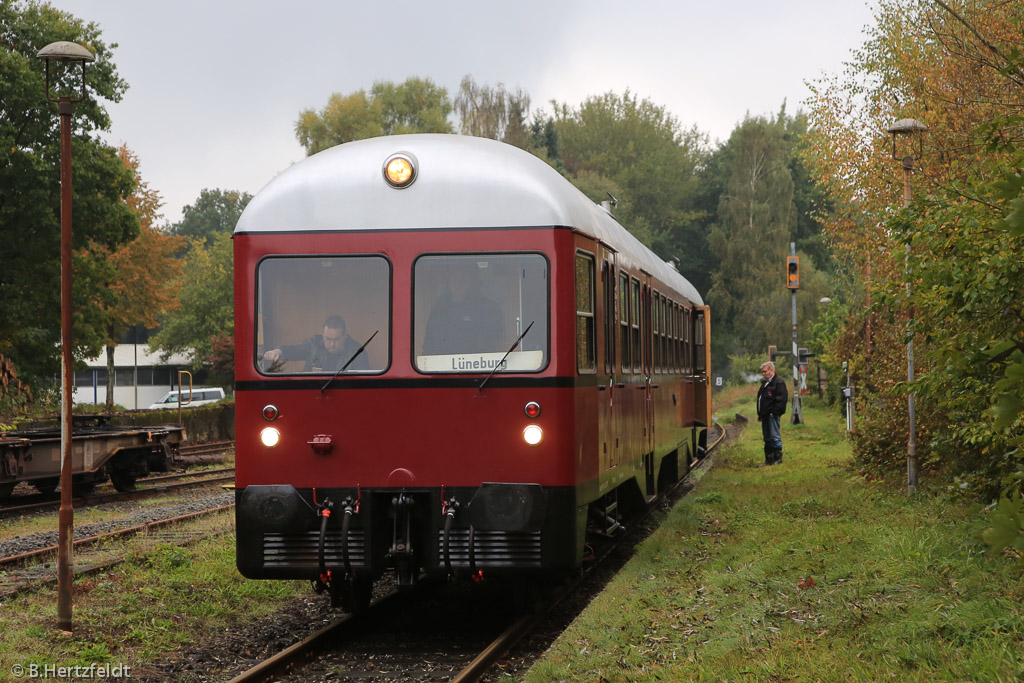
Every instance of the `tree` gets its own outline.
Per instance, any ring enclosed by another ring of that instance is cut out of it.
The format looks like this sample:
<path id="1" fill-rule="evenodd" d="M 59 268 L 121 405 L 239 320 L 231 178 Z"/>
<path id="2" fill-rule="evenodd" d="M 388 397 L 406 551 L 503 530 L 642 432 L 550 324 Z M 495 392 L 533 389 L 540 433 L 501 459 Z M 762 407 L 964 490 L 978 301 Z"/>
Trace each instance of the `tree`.
<path id="1" fill-rule="evenodd" d="M 1024 165 L 1021 130 L 1024 108 L 1024 72 L 1018 44 L 1024 25 L 1020 3 L 884 0 L 864 46 L 856 52 L 843 78 L 831 77 L 817 84 L 812 116 L 814 146 L 809 157 L 826 185 L 835 208 L 825 226 L 841 263 L 861 294 L 844 328 L 835 335 L 833 352 L 852 361 L 862 387 L 855 452 L 867 467 L 894 471 L 902 465 L 906 439 L 905 400 L 910 388 L 917 394 L 917 435 L 919 463 L 923 472 L 958 479 L 964 488 L 990 501 L 1004 485 L 1019 488 L 1024 477 L 1024 428 L 1010 392 L 1023 398 L 1024 350 L 1024 272 L 1019 259 L 1024 247 L 1024 217 L 1020 168 Z M 892 141 L 883 132 L 895 120 L 908 117 L 923 120 L 930 128 L 920 148 L 897 150 L 897 156 L 910 152 L 917 160 L 911 181 L 915 201 L 902 208 L 902 168 L 890 158 Z M 912 387 L 907 387 L 904 348 L 910 329 L 918 375 Z M 870 324 L 870 353 L 864 339 Z M 993 403 L 991 414 L 978 408 Z"/>
<path id="2" fill-rule="evenodd" d="M 125 330 L 134 325 L 140 324 L 151 329 L 157 326 L 160 317 L 177 306 L 178 302 L 174 285 L 179 263 L 175 255 L 183 243 L 182 238 L 164 233 L 154 226 L 161 203 L 159 194 L 141 179 L 138 159 L 125 145 L 118 150 L 123 164 L 133 173 L 137 190 L 125 200 L 140 222 L 140 235 L 133 240 L 113 250 L 101 244 L 93 244 L 89 251 L 94 252 L 98 262 L 106 264 L 106 282 L 96 306 L 105 320 L 104 325 L 108 383 L 113 387 L 114 369 L 114 349 Z M 107 391 L 107 409 L 113 409 L 113 391 Z"/>
<path id="3" fill-rule="evenodd" d="M 99 29 L 43 2 L 0 2 L 0 146 L 0 241 L 4 246 L 4 267 L 0 269 L 0 351 L 17 365 L 24 380 L 36 385 L 55 376 L 59 363 L 60 192 L 59 179 L 60 154 L 57 107 L 45 100 L 43 92 L 43 66 L 35 53 L 49 42 L 68 40 L 81 43 L 94 52 L 97 60 L 87 68 L 86 99 L 75 105 L 72 123 L 73 222 L 76 314 L 74 336 L 76 356 L 96 355 L 103 342 L 103 317 L 92 303 L 101 295 L 102 281 L 92 275 L 104 265 L 82 251 L 89 244 L 101 244 L 112 250 L 138 235 L 138 220 L 123 200 L 133 192 L 133 177 L 110 146 L 100 141 L 98 132 L 109 129 L 109 118 L 100 100 L 119 101 L 127 86 L 118 76 L 111 60 L 111 49 L 100 38 Z"/>
<path id="4" fill-rule="evenodd" d="M 639 239 L 661 256 L 683 265 L 685 255 L 695 251 L 707 253 L 702 235 L 699 243 L 686 242 L 685 230 L 698 216 L 694 206 L 699 187 L 697 171 L 707 158 L 706 137 L 694 128 L 685 130 L 665 108 L 645 99 L 641 99 L 627 91 L 621 95 L 610 93 L 589 98 L 576 108 L 554 102 L 553 131 L 539 119 L 533 125 L 534 144 L 557 152 L 557 159 L 547 158 L 596 202 L 607 200 L 609 192 L 617 198 L 616 218 Z M 687 259 L 680 272 L 699 287 L 702 264 Z"/>
<path id="5" fill-rule="evenodd" d="M 209 247 L 215 236 L 224 233 L 231 234 L 239 218 L 252 197 L 249 193 L 231 190 L 211 189 L 203 188 L 196 203 L 184 206 L 182 220 L 171 227 L 172 232 L 180 237 L 191 240 L 200 239 Z"/>
<path id="6" fill-rule="evenodd" d="M 332 94 L 326 106 L 318 112 L 313 109 L 302 110 L 295 125 L 296 137 L 309 155 L 342 143 L 378 136 L 408 133 L 450 133 L 455 131 L 447 119 L 453 108 L 446 89 L 435 84 L 430 79 L 410 78 L 398 85 L 388 81 L 377 81 L 369 93 L 362 89 L 348 95 Z"/>
<path id="7" fill-rule="evenodd" d="M 477 84 L 471 75 L 466 75 L 461 82 L 459 93 L 456 97 L 454 107 L 460 119 L 460 133 L 498 140 L 525 149 L 531 144 L 530 130 L 527 121 L 529 115 L 530 97 L 518 87 L 513 91 L 508 91 L 502 83 L 494 87 Z"/>
<path id="8" fill-rule="evenodd" d="M 725 146 L 717 153 L 720 159 L 719 169 L 727 179 L 719 199 L 717 219 L 708 238 L 709 249 L 717 261 L 707 298 L 715 314 L 716 334 L 712 341 L 719 364 L 727 356 L 763 352 L 770 343 L 787 346 L 791 336 L 791 294 L 785 285 L 785 265 L 791 242 L 797 241 L 797 215 L 792 165 L 795 144 L 790 129 L 796 122 L 783 108 L 775 118 L 747 117 L 733 132 Z M 823 279 L 807 258 L 801 260 L 801 288 L 798 292 L 799 319 L 808 330 L 824 287 Z"/>
<path id="9" fill-rule="evenodd" d="M 221 233 L 214 236 L 208 245 L 198 237 L 190 243 L 181 270 L 181 276 L 175 283 L 179 293 L 180 306 L 172 310 L 164 317 L 161 328 L 151 340 L 151 344 L 168 354 L 177 352 L 188 354 L 195 368 L 201 367 L 209 361 L 214 352 L 214 339 L 225 335 L 232 336 L 234 317 L 233 294 L 232 239 L 229 233 Z"/>

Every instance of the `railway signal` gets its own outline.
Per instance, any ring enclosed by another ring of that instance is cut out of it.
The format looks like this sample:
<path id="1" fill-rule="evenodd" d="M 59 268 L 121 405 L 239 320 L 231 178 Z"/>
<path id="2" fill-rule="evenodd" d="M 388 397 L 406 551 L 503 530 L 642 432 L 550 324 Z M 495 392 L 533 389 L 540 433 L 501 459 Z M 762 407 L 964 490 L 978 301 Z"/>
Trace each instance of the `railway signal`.
<path id="1" fill-rule="evenodd" d="M 787 287 L 792 290 L 795 290 L 799 288 L 799 257 L 795 255 L 787 256 Z"/>

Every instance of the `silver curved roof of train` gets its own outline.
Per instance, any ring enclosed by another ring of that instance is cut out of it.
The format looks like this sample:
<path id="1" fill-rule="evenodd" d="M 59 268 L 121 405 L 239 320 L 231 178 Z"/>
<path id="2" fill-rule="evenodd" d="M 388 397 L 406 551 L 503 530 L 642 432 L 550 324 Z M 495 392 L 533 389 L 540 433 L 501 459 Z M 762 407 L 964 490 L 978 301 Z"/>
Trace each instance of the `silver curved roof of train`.
<path id="1" fill-rule="evenodd" d="M 671 285 L 696 305 L 704 302 L 693 286 L 545 162 L 527 152 L 501 142 L 468 136 L 427 134 L 390 136 L 357 141 L 331 148 L 300 161 L 274 178 L 250 201 L 235 229 L 236 233 L 410 229 L 567 226 L 591 234 L 617 250 L 632 265 Z M 417 179 L 405 189 L 394 189 L 385 182 L 382 171 L 385 160 L 399 151 L 414 156 L 418 166 Z"/>

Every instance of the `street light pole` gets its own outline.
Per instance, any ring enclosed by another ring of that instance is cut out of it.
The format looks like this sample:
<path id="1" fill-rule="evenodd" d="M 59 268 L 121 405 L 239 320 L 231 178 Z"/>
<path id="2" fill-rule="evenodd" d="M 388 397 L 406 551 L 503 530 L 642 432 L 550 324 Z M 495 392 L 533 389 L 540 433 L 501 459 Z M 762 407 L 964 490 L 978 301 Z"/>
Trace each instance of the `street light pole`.
<path id="1" fill-rule="evenodd" d="M 48 100 L 57 103 L 60 117 L 61 183 L 61 296 L 62 390 L 60 505 L 58 519 L 58 590 L 57 627 L 64 631 L 72 631 L 72 595 L 73 575 L 70 561 L 73 543 L 72 468 L 72 382 L 73 378 L 72 351 L 72 186 L 71 159 L 71 119 L 74 103 L 85 99 L 85 64 L 94 60 L 93 54 L 80 45 L 65 41 L 48 44 L 36 55 L 46 62 L 46 95 Z M 81 96 L 51 96 L 50 62 L 59 62 L 66 66 L 81 63 Z"/>
<path id="2" fill-rule="evenodd" d="M 909 430 L 907 452 L 907 480 L 908 492 L 912 493 L 917 490 L 918 481 L 916 441 L 915 395 L 912 389 L 908 386 L 908 404 Z M 914 119 L 901 119 L 888 129 L 893 138 L 892 157 L 898 160 L 896 149 L 896 138 L 900 135 L 906 136 L 919 135 L 928 130 L 927 125 Z M 909 206 L 911 201 L 910 177 L 914 167 L 915 159 L 913 155 L 906 155 L 901 159 L 904 175 L 904 188 L 903 207 Z M 913 324 L 913 310 L 911 309 L 908 320 L 907 361 L 908 385 L 913 385 L 914 377 Z M 905 266 L 906 272 L 906 293 L 909 304 L 911 293 L 911 284 L 910 261 L 911 247 L 908 239 L 906 246 Z M 920 143 L 917 157 L 921 156 Z"/>

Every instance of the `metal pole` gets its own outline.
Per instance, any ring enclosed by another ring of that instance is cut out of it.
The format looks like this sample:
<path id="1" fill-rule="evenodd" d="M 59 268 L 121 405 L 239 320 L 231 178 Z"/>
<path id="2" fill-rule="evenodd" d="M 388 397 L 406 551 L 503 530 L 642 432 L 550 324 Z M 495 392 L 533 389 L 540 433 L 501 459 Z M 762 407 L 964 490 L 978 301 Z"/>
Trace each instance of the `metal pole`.
<path id="1" fill-rule="evenodd" d="M 850 383 L 850 372 L 848 362 L 843 363 L 845 378 L 845 385 L 843 391 L 845 399 L 846 409 L 846 431 L 852 431 L 854 427 L 854 390 Z"/>
<path id="2" fill-rule="evenodd" d="M 73 105 L 67 98 L 61 98 L 59 105 L 61 133 L 61 275 L 62 407 L 61 440 L 61 500 L 58 519 L 58 628 L 65 631 L 72 631 L 72 594 L 73 576 L 71 562 L 73 539 L 72 470 L 72 401 L 71 384 L 73 376 L 72 351 L 72 204 L 71 157 L 71 120 Z"/>
<path id="3" fill-rule="evenodd" d="M 915 396 L 912 388 L 908 393 L 909 432 L 907 454 L 907 474 L 908 492 L 914 492 L 918 486 L 917 471 L 915 413 Z M 911 307 L 908 319 L 907 368 L 908 383 L 912 384 L 914 380 L 913 331 L 914 312 Z M 904 182 L 904 207 L 910 206 L 911 198 L 910 178 L 914 160 L 912 156 L 903 157 Z M 908 239 L 906 246 L 905 264 L 906 274 L 906 294 L 910 306 L 911 284 L 910 260 L 911 247 Z"/>
<path id="4" fill-rule="evenodd" d="M 797 312 L 796 289 L 791 289 L 792 313 L 792 362 L 793 376 L 792 397 L 791 424 L 803 424 L 802 415 L 801 402 L 799 390 L 799 361 L 797 327 Z M 795 242 L 790 243 L 792 257 L 796 255 Z"/>

